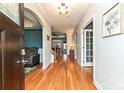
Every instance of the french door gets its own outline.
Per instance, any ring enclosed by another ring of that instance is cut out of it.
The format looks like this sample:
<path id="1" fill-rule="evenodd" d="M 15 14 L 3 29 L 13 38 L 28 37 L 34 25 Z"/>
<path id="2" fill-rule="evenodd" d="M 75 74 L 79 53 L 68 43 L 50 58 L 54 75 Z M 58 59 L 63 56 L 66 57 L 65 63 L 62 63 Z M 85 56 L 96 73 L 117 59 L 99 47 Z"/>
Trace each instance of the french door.
<path id="1" fill-rule="evenodd" d="M 84 45 L 83 49 L 84 47 L 83 51 L 84 49 L 84 55 L 83 53 L 84 57 L 83 60 L 84 58 L 84 64 L 82 65 L 87 66 L 93 66 L 93 30 L 91 29 L 85 29 L 84 32 L 84 37 L 83 35 L 84 39 L 83 47 Z"/>

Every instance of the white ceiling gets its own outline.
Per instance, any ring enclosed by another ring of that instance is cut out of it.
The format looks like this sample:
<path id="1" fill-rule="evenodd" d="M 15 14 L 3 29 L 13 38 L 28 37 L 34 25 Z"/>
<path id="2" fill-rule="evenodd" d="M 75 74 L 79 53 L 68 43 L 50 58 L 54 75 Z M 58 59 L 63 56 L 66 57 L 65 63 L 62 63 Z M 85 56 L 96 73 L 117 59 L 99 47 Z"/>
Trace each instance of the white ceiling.
<path id="1" fill-rule="evenodd" d="M 41 8 L 42 7 L 46 14 L 46 16 L 45 16 L 49 24 L 52 25 L 53 29 L 52 30 L 56 32 L 61 32 L 66 31 L 66 29 L 72 28 L 74 29 L 79 23 L 83 17 L 83 15 L 84 15 L 87 8 L 88 8 L 88 4 L 85 4 L 81 3 L 83 4 L 79 3 L 81 4 L 76 3 L 78 4 L 71 3 L 73 4 L 67 4 L 69 9 L 68 8 L 69 16 L 68 18 L 66 15 L 60 15 L 58 11 L 58 5 L 53 3 L 49 4 L 51 3 L 43 3 L 45 4 L 40 4 Z"/>

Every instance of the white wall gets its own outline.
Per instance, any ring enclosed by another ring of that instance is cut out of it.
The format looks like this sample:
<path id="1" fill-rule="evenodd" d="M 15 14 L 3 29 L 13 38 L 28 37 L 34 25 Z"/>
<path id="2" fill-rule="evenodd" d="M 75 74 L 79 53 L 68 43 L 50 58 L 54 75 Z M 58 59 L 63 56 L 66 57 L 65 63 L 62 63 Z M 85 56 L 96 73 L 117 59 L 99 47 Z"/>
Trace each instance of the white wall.
<path id="1" fill-rule="evenodd" d="M 72 42 L 73 42 L 75 46 L 74 47 L 74 58 L 77 59 L 77 46 L 75 45 L 77 45 L 76 41 L 77 43 L 77 38 L 76 34 L 77 34 L 75 30 L 72 35 Z"/>
<path id="2" fill-rule="evenodd" d="M 72 37 L 74 30 L 73 28 L 68 28 L 70 29 L 67 29 L 65 33 L 67 34 L 67 55 L 69 55 L 69 52 L 71 48 L 71 46 L 73 43 L 73 38 Z"/>
<path id="3" fill-rule="evenodd" d="M 76 41 L 77 46 L 76 44 L 77 56 L 77 61 L 80 65 L 81 63 L 81 59 L 82 61 L 83 56 L 81 56 L 81 44 L 83 43 L 81 39 L 84 37 L 81 38 L 82 35 L 83 37 L 81 30 L 81 28 L 85 28 L 85 27 L 94 14 L 93 15 L 94 10 L 93 12 L 94 8 L 94 5 L 91 4 L 89 8 L 88 6 L 87 12 L 86 10 L 85 14 L 80 23 L 76 29 L 77 35 L 77 41 L 76 39 L 77 43 Z"/>
<path id="4" fill-rule="evenodd" d="M 81 51 L 80 53 L 81 47 L 80 45 L 81 41 L 81 33 L 79 29 L 85 25 L 88 19 L 90 19 L 95 13 L 95 26 L 94 24 L 95 30 L 94 32 L 95 36 L 95 71 L 94 78 L 95 84 L 97 81 L 97 86 L 98 88 L 109 89 L 124 89 L 124 41 L 124 34 L 122 34 L 105 38 L 102 38 L 102 15 L 109 9 L 114 5 L 112 4 L 95 4 L 91 6 L 90 6 L 87 11 L 83 19 L 80 24 L 77 28 L 78 38 L 77 47 L 78 59 L 80 62 L 81 58 Z M 123 27 L 122 25 L 121 30 L 123 30 L 124 25 Z M 121 20 L 124 20 L 124 18 L 123 16 Z"/>
<path id="5" fill-rule="evenodd" d="M 26 18 L 24 18 L 24 27 L 32 27 L 33 26 L 33 22 L 30 20 Z"/>
<path id="6" fill-rule="evenodd" d="M 33 4 L 29 3 L 31 4 L 26 3 L 25 5 L 24 3 L 24 7 L 25 7 L 33 11 L 39 18 L 40 22 L 43 27 L 43 66 L 44 70 L 50 63 L 51 55 L 51 41 L 49 41 L 47 40 L 47 36 L 48 34 L 51 38 L 51 28 L 49 24 L 48 25 L 47 21 L 44 16 L 43 11 L 41 11 L 41 10 L 38 5 L 39 4 Z"/>

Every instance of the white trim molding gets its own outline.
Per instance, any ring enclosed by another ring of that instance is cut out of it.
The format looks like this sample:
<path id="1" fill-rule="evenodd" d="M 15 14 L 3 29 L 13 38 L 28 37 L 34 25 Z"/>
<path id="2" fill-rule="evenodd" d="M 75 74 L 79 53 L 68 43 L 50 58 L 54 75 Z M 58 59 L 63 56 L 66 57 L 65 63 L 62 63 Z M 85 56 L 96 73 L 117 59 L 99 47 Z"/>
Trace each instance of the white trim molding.
<path id="1" fill-rule="evenodd" d="M 81 63 L 77 58 L 77 63 L 81 65 Z"/>
<path id="2" fill-rule="evenodd" d="M 43 64 L 43 70 L 47 69 L 46 68 L 45 64 L 44 66 Z"/>
<path id="3" fill-rule="evenodd" d="M 95 79 L 93 83 L 94 83 L 94 84 L 98 90 L 104 90 L 102 86 L 101 87 L 100 83 L 98 83 Z"/>
<path id="4" fill-rule="evenodd" d="M 84 67 L 83 61 L 81 64 L 82 67 Z"/>

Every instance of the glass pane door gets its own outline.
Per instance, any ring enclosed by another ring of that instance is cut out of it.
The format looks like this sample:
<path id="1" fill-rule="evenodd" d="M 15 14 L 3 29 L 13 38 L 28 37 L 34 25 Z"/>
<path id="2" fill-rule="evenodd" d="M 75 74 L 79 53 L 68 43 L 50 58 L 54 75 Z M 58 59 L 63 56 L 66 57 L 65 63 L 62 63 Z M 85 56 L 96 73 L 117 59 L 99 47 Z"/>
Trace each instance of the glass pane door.
<path id="1" fill-rule="evenodd" d="M 85 59 L 84 57 L 84 62 L 86 66 L 92 66 L 93 58 L 93 30 L 87 29 L 86 28 L 84 35 L 85 42 L 84 43 L 84 51 L 85 49 L 84 53 L 85 57 L 84 55 Z"/>

